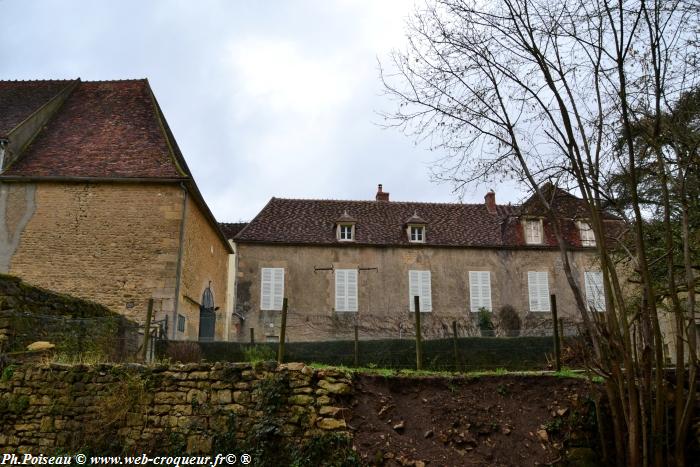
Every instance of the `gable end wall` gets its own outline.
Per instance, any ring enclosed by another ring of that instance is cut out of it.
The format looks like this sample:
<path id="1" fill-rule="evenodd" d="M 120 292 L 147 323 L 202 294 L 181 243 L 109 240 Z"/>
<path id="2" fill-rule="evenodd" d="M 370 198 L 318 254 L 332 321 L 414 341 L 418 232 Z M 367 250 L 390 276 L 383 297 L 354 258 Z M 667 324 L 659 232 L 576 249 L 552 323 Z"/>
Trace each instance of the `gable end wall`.
<path id="1" fill-rule="evenodd" d="M 154 298 L 155 319 L 161 319 L 174 308 L 179 231 L 183 192 L 178 185 L 155 184 L 1 183 L 0 190 L 6 202 L 1 205 L 0 220 L 5 228 L 0 230 L 0 253 L 8 258 L 6 271 L 32 284 L 97 302 L 136 321 L 145 322 L 148 298 Z M 29 221 L 20 223 L 27 216 Z"/>

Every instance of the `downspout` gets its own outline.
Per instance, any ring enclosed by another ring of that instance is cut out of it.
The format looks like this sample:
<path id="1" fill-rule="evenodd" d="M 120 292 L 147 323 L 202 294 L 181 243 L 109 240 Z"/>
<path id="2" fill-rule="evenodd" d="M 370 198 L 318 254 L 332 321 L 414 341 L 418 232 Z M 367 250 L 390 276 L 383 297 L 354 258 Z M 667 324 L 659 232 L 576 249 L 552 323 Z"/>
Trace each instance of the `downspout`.
<path id="1" fill-rule="evenodd" d="M 187 210 L 188 191 L 183 181 L 180 185 L 184 193 L 183 199 L 182 214 L 180 225 L 179 241 L 178 256 L 176 274 L 176 285 L 175 289 L 172 333 L 172 339 L 175 340 L 177 332 L 177 323 L 179 304 L 180 287 L 182 268 L 182 261 L 184 245 L 184 240 L 185 222 Z"/>

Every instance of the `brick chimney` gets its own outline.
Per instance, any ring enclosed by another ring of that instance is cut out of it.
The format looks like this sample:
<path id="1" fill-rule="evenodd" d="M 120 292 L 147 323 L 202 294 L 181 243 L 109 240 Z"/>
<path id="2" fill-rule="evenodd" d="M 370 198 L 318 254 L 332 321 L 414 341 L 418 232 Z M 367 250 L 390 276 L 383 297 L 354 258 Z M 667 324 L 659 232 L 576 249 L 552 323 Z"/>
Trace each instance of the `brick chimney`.
<path id="1" fill-rule="evenodd" d="M 387 192 L 385 192 L 384 193 L 382 184 L 378 184 L 378 190 L 375 197 L 376 201 L 389 201 L 389 195 L 391 195 Z"/>
<path id="2" fill-rule="evenodd" d="M 496 204 L 495 193 L 492 189 L 485 196 L 485 204 L 487 209 L 490 214 L 494 214 L 494 216 L 497 212 Z"/>

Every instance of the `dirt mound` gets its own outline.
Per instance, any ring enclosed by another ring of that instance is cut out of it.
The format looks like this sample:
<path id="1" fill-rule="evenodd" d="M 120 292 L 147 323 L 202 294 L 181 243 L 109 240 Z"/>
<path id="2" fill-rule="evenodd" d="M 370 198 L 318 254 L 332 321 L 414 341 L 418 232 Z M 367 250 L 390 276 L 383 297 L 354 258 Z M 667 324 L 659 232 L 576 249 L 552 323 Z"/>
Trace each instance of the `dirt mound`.
<path id="1" fill-rule="evenodd" d="M 436 378 L 410 379 L 399 377 L 359 376 L 350 425 L 353 430 L 355 447 L 364 460 L 372 465 L 447 466 L 516 466 L 551 465 L 561 460 L 562 440 L 567 436 L 565 425 L 578 416 L 585 396 L 592 390 L 585 380 L 540 376 L 525 376 L 505 375 L 474 378 Z"/>

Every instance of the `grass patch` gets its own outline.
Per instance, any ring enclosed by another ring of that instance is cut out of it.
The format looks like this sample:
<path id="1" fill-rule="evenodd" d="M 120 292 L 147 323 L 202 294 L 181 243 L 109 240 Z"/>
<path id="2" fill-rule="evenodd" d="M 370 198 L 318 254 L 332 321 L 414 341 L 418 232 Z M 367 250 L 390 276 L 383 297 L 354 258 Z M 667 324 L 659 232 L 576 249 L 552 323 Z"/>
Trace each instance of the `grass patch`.
<path id="1" fill-rule="evenodd" d="M 472 378 L 502 376 L 536 376 L 587 379 L 591 376 L 583 371 L 578 371 L 567 369 L 566 371 L 556 372 L 540 370 L 532 371 L 511 371 L 501 368 L 493 370 L 474 371 L 458 373 L 450 371 L 428 370 L 413 370 L 370 367 L 352 367 L 340 365 L 329 365 L 321 363 L 311 363 L 310 366 L 316 369 L 334 369 L 347 372 L 351 374 L 358 374 L 389 377 L 408 377 L 412 378 L 431 377 L 453 378 L 458 377 Z M 592 380 L 597 383 L 595 375 Z"/>

